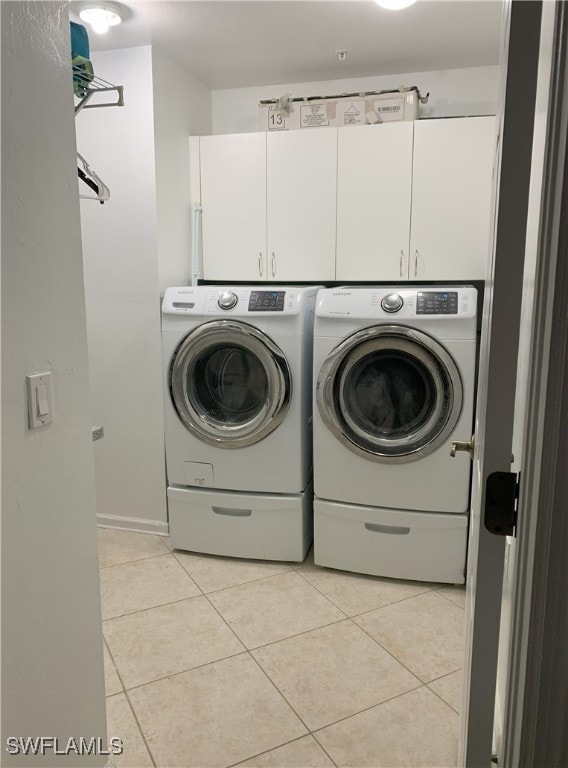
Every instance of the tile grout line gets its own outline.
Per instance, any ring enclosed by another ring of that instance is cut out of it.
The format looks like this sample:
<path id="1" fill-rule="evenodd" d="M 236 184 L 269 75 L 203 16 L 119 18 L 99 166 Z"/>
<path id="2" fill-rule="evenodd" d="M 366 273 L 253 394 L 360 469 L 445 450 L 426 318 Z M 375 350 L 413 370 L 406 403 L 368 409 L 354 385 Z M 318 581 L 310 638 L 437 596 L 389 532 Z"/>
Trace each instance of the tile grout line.
<path id="1" fill-rule="evenodd" d="M 429 681 L 424 680 L 415 672 L 408 667 L 404 662 L 399 659 L 390 651 L 376 638 L 365 629 L 357 624 L 356 622 L 351 619 L 352 623 L 360 629 L 379 645 L 379 647 L 385 651 L 389 655 L 408 672 L 413 676 L 418 679 L 423 686 L 429 686 L 430 683 L 451 675 L 463 668 L 463 666 L 453 670 Z"/>
<path id="2" fill-rule="evenodd" d="M 295 738 L 275 747 L 268 749 L 246 758 L 243 760 L 225 767 L 227 768 L 237 768 L 246 762 L 270 753 L 275 750 L 289 745 L 311 736 L 313 739 L 313 735 L 311 732 Z M 335 767 L 337 768 L 337 765 L 324 748 L 314 739 L 316 743 L 329 758 Z"/>
<path id="3" fill-rule="evenodd" d="M 183 602 L 200 598 L 206 596 L 202 593 L 199 594 L 181 598 L 169 602 L 138 609 L 136 610 L 102 619 L 103 625 L 108 622 L 126 617 L 135 615 L 139 613 L 143 613 Z"/>
<path id="4" fill-rule="evenodd" d="M 253 655 L 251 651 L 246 647 L 235 631 L 226 620 L 213 603 L 209 601 L 213 608 L 235 636 L 240 643 L 245 647 L 246 652 L 263 674 L 280 697 L 284 702 L 296 716 L 309 733 L 311 732 L 307 725 L 277 686 L 276 685 Z"/>
<path id="5" fill-rule="evenodd" d="M 125 696 L 135 721 L 140 733 L 149 755 L 154 768 L 158 768 L 156 760 L 154 757 L 137 715 L 134 707 L 131 701 L 127 691 L 125 689 Z"/>
<path id="6" fill-rule="evenodd" d="M 153 768 L 157 768 L 157 764 L 155 760 L 137 716 L 129 696 L 123 679 L 110 648 L 103 634 L 103 640 L 106 645 L 111 660 L 115 667 L 117 675 L 123 688 L 123 692 L 141 737 L 145 745 L 152 763 Z"/>
<path id="7" fill-rule="evenodd" d="M 163 554 L 172 554 L 172 552 L 167 546 L 164 541 L 163 543 L 164 547 L 164 552 L 160 554 L 149 555 L 141 557 L 135 557 L 132 559 L 117 563 L 111 563 L 108 565 L 100 565 L 100 553 L 99 556 L 99 568 L 100 570 L 121 565 L 124 565 L 142 560 L 151 559 L 163 556 Z M 148 534 L 141 534 L 144 535 L 157 536 L 161 539 L 162 537 L 157 534 L 150 533 Z M 111 530 L 119 530 L 117 529 L 108 529 Z M 138 532 L 131 532 L 134 533 L 140 533 Z"/>
<path id="8" fill-rule="evenodd" d="M 426 685 L 429 684 L 422 680 L 416 673 L 411 670 L 399 659 L 386 648 L 372 635 L 355 621 L 355 619 L 381 609 L 412 599 L 431 592 L 438 592 L 440 588 L 430 587 L 423 592 L 407 597 L 402 598 L 378 607 L 350 616 L 346 614 L 346 617 L 356 626 L 363 631 L 386 652 L 396 661 L 400 664 L 411 674 Z M 306 581 L 325 597 L 327 597 L 319 588 L 311 583 L 307 578 L 303 576 Z M 345 612 L 328 597 L 327 599 L 342 612 Z M 462 608 L 449 598 L 445 598 L 450 602 L 457 607 Z M 453 674 L 454 671 L 446 674 Z"/>
<path id="9" fill-rule="evenodd" d="M 430 587 L 422 592 L 406 597 L 401 598 L 396 600 L 356 614 L 351 615 L 347 614 L 328 596 L 302 574 L 300 574 L 306 581 L 331 602 L 338 610 L 342 611 L 347 618 L 355 618 L 389 606 L 397 604 L 429 592 L 437 591 L 435 587 Z"/>
<path id="10" fill-rule="evenodd" d="M 251 648 L 246 648 L 251 652 L 260 650 L 279 643 L 294 639 L 318 630 L 333 626 L 348 620 L 348 617 L 344 616 L 337 619 L 309 629 L 304 630 L 298 633 L 273 640 Z"/>
<path id="11" fill-rule="evenodd" d="M 101 632 L 103 640 L 103 663 L 104 661 L 104 652 L 105 648 L 112 662 L 113 668 L 116 673 L 120 683 L 122 687 L 120 693 L 124 692 L 124 687 L 122 679 L 118 671 L 118 668 L 115 661 L 105 637 L 101 626 Z M 106 678 L 105 681 L 105 699 L 108 698 L 106 691 Z M 114 693 L 109 695 L 115 695 Z"/>
<path id="12" fill-rule="evenodd" d="M 423 688 L 428 688 L 427 684 L 420 684 L 420 685 L 407 691 L 396 695 L 384 700 L 368 706 L 354 713 L 345 716 L 337 720 L 322 726 L 310 732 L 311 735 L 315 738 L 319 745 L 323 747 L 317 738 L 318 733 L 326 729 L 339 724 L 371 710 L 393 701 Z"/>
<path id="13" fill-rule="evenodd" d="M 290 568 L 282 572 L 260 577 L 247 581 L 207 592 L 209 595 L 216 594 L 243 586 L 261 581 L 266 581 L 270 579 L 275 579 L 286 575 L 290 575 L 298 573 L 298 571 L 294 569 Z"/>
<path id="14" fill-rule="evenodd" d="M 284 694 L 268 674 L 251 652 L 249 650 L 248 654 L 270 684 L 286 704 L 299 720 L 302 725 L 306 730 L 307 733 L 302 735 L 305 735 L 311 734 L 311 730 L 303 719 L 295 709 Z"/>
<path id="15" fill-rule="evenodd" d="M 367 630 L 356 623 L 352 617 L 348 620 L 351 621 L 354 626 L 358 628 L 368 636 L 372 640 L 395 661 L 400 665 L 410 674 L 414 677 L 423 685 L 427 685 L 428 684 L 424 681 L 404 663 L 399 659 L 390 651 L 376 638 L 371 634 Z"/>
<path id="16" fill-rule="evenodd" d="M 444 594 L 442 589 L 438 589 L 437 592 L 439 594 L 454 605 L 459 608 L 463 611 L 465 611 L 465 608 L 455 601 L 451 599 L 451 598 Z"/>
<path id="17" fill-rule="evenodd" d="M 324 752 L 328 757 L 335 767 L 338 768 L 338 765 L 327 750 L 325 746 L 320 743 L 316 738 L 313 732 L 310 733 L 310 734 L 314 740 Z"/>
<path id="18" fill-rule="evenodd" d="M 200 588 L 203 594 L 212 594 L 230 589 L 232 588 L 278 576 L 294 572 L 294 568 L 288 567 L 288 568 L 279 573 L 272 574 L 254 577 L 248 580 L 217 589 L 209 590 L 206 593 L 204 589 Z M 199 586 L 194 576 L 184 567 L 182 563 L 173 551 L 171 553 L 192 580 Z M 275 562 L 274 560 L 269 562 Z"/>
<path id="19" fill-rule="evenodd" d="M 425 686 L 443 702 L 459 716 L 461 716 L 461 713 L 457 710 L 442 697 L 437 691 L 432 688 L 431 687 L 430 683 L 429 683 Z M 454 674 L 455 672 L 453 673 L 448 673 L 450 674 Z M 444 679 L 442 678 L 437 678 L 440 679 Z M 430 681 L 433 682 L 437 682 L 435 681 Z"/>
<path id="20" fill-rule="evenodd" d="M 115 563 L 104 566 L 99 565 L 99 570 L 107 570 L 112 568 L 116 568 L 144 561 L 162 558 L 168 555 L 172 555 L 172 552 L 167 550 L 160 554 L 151 555 L 143 557 L 139 557 L 119 563 Z"/>
<path id="21" fill-rule="evenodd" d="M 164 553 L 159 555 L 155 555 L 130 561 L 124 563 L 101 567 L 99 567 L 99 570 L 109 570 L 113 568 L 117 568 L 132 564 L 165 558 L 168 557 L 172 559 L 179 567 L 184 575 L 192 584 L 196 588 L 200 594 L 204 594 L 202 590 L 189 573 L 182 565 L 176 556 L 170 551 L 168 550 Z"/>
<path id="22" fill-rule="evenodd" d="M 220 658 L 192 667 L 185 668 L 181 670 L 164 675 L 164 676 L 133 685 L 129 687 L 125 687 L 123 692 L 130 692 L 146 686 L 152 685 L 156 683 L 165 681 L 184 674 L 198 670 L 216 663 L 240 656 L 248 652 L 246 648 L 242 650 Z"/>

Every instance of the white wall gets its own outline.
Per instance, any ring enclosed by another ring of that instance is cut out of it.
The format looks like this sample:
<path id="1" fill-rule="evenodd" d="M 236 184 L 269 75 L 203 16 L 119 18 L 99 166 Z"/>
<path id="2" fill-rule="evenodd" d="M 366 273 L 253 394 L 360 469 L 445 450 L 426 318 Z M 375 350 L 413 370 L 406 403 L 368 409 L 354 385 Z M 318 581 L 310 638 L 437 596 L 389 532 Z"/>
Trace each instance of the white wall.
<path id="1" fill-rule="evenodd" d="M 7 736 L 56 736 L 65 744 L 70 737 L 106 737 L 102 639 L 95 516 L 95 494 L 82 263 L 78 203 L 67 3 L 60 2 L 1 3 L 3 104 L 2 133 L 2 490 L 1 752 L 3 766 L 60 766 L 106 765 L 107 757 L 10 757 L 4 749 Z M 51 370 L 53 385 L 54 423 L 33 431 L 28 430 L 25 375 Z"/>
<path id="2" fill-rule="evenodd" d="M 170 286 L 187 284 L 190 277 L 191 225 L 189 174 L 189 136 L 211 134 L 211 90 L 193 78 L 153 48 L 152 53 L 153 75 L 154 125 L 156 166 L 157 234 L 160 291 Z"/>
<path id="3" fill-rule="evenodd" d="M 104 204 L 83 200 L 81 206 L 93 423 L 105 426 L 105 437 L 95 445 L 97 503 L 100 522 L 138 529 L 167 532 L 161 363 L 161 345 L 159 297 L 152 66 L 152 50 L 149 46 L 93 54 L 95 74 L 113 83 L 124 85 L 125 107 L 82 110 L 77 119 L 77 148 L 111 189 L 111 199 Z"/>
<path id="4" fill-rule="evenodd" d="M 416 85 L 424 94 L 430 92 L 429 103 L 420 107 L 420 117 L 450 117 L 472 115 L 494 114 L 497 96 L 498 66 L 481 67 L 366 77 L 359 78 L 263 86 L 213 91 L 212 98 L 213 122 L 213 134 L 246 132 L 258 130 L 258 102 L 263 99 L 277 98 L 289 92 L 294 96 L 331 96 L 343 93 L 385 89 Z"/>

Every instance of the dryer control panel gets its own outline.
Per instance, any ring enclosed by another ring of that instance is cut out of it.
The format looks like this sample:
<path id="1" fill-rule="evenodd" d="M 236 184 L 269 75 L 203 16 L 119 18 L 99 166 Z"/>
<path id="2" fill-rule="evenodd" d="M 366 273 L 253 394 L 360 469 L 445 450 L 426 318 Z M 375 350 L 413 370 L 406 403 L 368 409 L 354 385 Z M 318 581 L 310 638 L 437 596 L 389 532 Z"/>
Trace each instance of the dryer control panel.
<path id="1" fill-rule="evenodd" d="M 321 290 L 318 294 L 316 313 L 317 317 L 342 317 L 374 320 L 378 319 L 402 321 L 406 319 L 448 321 L 475 318 L 477 310 L 477 292 L 474 287 L 464 286 L 438 287 L 426 287 L 384 286 L 373 288 L 348 286 Z"/>

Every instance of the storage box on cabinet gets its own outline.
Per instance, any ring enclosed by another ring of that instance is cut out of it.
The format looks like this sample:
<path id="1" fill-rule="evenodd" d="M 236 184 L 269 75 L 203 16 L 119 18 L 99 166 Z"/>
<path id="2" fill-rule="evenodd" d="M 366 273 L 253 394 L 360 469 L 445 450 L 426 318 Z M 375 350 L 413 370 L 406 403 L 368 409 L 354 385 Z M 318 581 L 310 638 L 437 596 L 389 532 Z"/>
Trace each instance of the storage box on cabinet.
<path id="1" fill-rule="evenodd" d="M 322 129 L 312 131 L 270 135 L 263 133 L 211 136 L 201 138 L 201 185 L 203 216 L 203 278 L 213 280 L 266 281 L 294 281 L 333 280 L 335 276 L 336 198 L 337 161 L 337 132 Z"/>

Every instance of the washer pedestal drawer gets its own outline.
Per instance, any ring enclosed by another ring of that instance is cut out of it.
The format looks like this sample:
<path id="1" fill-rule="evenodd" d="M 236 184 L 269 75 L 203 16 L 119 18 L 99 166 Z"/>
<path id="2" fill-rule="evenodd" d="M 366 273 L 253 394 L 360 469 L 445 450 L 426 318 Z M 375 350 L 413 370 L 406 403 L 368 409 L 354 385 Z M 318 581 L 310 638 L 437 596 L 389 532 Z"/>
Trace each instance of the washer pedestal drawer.
<path id="1" fill-rule="evenodd" d="M 468 525 L 468 515 L 399 511 L 320 500 L 316 498 L 314 502 L 314 560 L 317 565 L 378 576 L 424 581 L 463 584 L 466 560 Z"/>
<path id="2" fill-rule="evenodd" d="M 312 518 L 313 488 L 311 483 L 303 494 L 291 495 L 248 493 L 191 488 L 169 487 L 167 492 L 169 515 L 170 537 L 174 548 L 197 552 L 243 558 L 291 561 L 302 562 L 312 541 Z"/>

